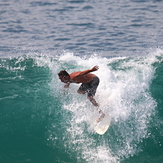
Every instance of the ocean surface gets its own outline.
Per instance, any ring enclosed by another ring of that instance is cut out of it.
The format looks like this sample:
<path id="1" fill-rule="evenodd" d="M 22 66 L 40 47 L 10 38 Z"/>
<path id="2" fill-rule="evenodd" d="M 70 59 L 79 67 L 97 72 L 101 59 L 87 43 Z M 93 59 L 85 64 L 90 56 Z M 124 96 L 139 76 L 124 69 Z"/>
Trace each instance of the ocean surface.
<path id="1" fill-rule="evenodd" d="M 59 0 L 30 0 L 26 1 L 16 0 L 0 0 L 0 163 L 163 163 L 163 0 Z M 94 73 L 100 78 L 100 82 L 95 98 L 100 105 L 101 109 L 111 121 L 110 127 L 104 135 L 98 135 L 94 130 L 94 123 L 99 115 L 95 108 L 90 102 L 85 95 L 78 94 L 77 91 L 79 84 L 71 84 L 69 89 L 65 89 L 63 84 L 58 78 L 57 73 L 61 70 L 66 70 L 70 73 L 76 71 L 80 71 L 91 68 L 96 65 L 99 65 L 99 70 Z"/>

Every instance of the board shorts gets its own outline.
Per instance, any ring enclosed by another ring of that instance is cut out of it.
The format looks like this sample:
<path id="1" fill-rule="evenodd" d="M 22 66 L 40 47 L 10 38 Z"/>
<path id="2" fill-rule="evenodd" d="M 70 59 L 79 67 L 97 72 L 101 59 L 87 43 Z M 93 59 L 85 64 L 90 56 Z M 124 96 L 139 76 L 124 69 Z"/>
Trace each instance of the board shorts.
<path id="1" fill-rule="evenodd" d="M 95 95 L 97 87 L 98 87 L 100 81 L 98 77 L 96 77 L 98 76 L 94 77 L 92 81 L 88 83 L 85 83 L 81 84 L 81 87 L 80 85 L 79 90 L 86 92 L 88 95 L 88 97 L 92 96 L 93 97 Z"/>

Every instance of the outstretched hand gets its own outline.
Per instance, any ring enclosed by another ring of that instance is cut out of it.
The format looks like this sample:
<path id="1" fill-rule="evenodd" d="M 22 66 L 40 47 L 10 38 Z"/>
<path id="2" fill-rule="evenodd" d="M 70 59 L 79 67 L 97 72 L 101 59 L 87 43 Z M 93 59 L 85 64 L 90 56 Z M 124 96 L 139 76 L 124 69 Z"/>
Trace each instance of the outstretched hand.
<path id="1" fill-rule="evenodd" d="M 93 67 L 92 70 L 93 71 L 97 71 L 99 68 L 97 65 Z"/>

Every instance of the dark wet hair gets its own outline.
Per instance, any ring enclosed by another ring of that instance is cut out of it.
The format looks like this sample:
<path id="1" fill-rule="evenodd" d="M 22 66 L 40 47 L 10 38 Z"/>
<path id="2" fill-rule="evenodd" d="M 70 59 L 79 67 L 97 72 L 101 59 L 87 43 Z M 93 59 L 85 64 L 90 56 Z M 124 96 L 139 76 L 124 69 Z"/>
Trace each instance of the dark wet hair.
<path id="1" fill-rule="evenodd" d="M 66 72 L 68 71 L 62 70 L 58 73 L 58 76 L 68 76 L 70 75 Z"/>

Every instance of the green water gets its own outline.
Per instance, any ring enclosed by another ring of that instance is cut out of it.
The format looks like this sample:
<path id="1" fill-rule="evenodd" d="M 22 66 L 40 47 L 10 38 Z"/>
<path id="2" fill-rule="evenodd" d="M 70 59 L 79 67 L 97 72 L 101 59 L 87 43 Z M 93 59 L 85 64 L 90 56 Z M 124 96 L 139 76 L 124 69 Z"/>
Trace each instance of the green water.
<path id="1" fill-rule="evenodd" d="M 13 163 L 22 162 L 41 163 L 83 163 L 87 162 L 92 163 L 116 163 L 120 162 L 125 163 L 135 163 L 139 162 L 144 163 L 161 163 L 163 159 L 162 117 L 163 117 L 162 105 L 163 101 L 162 94 L 163 91 L 162 80 L 163 67 L 161 54 L 154 54 L 151 56 L 135 58 L 112 58 L 108 59 L 97 56 L 85 59 L 79 57 L 66 53 L 61 56 L 55 57 L 51 57 L 38 55 L 30 56 L 23 56 L 12 58 L 1 58 L 0 61 L 0 123 L 0 163 Z M 63 85 L 59 80 L 57 76 L 57 72 L 62 69 L 66 69 L 70 72 L 87 69 L 95 65 L 99 65 L 100 69 L 96 74 L 100 77 L 100 85 L 97 91 L 96 98 L 105 113 L 109 113 L 112 120 L 109 130 L 102 136 L 95 133 L 93 126 L 93 122 L 98 115 L 90 103 L 85 96 L 78 95 L 76 91 L 79 85 L 75 84 L 71 85 L 69 90 L 64 90 Z"/>

